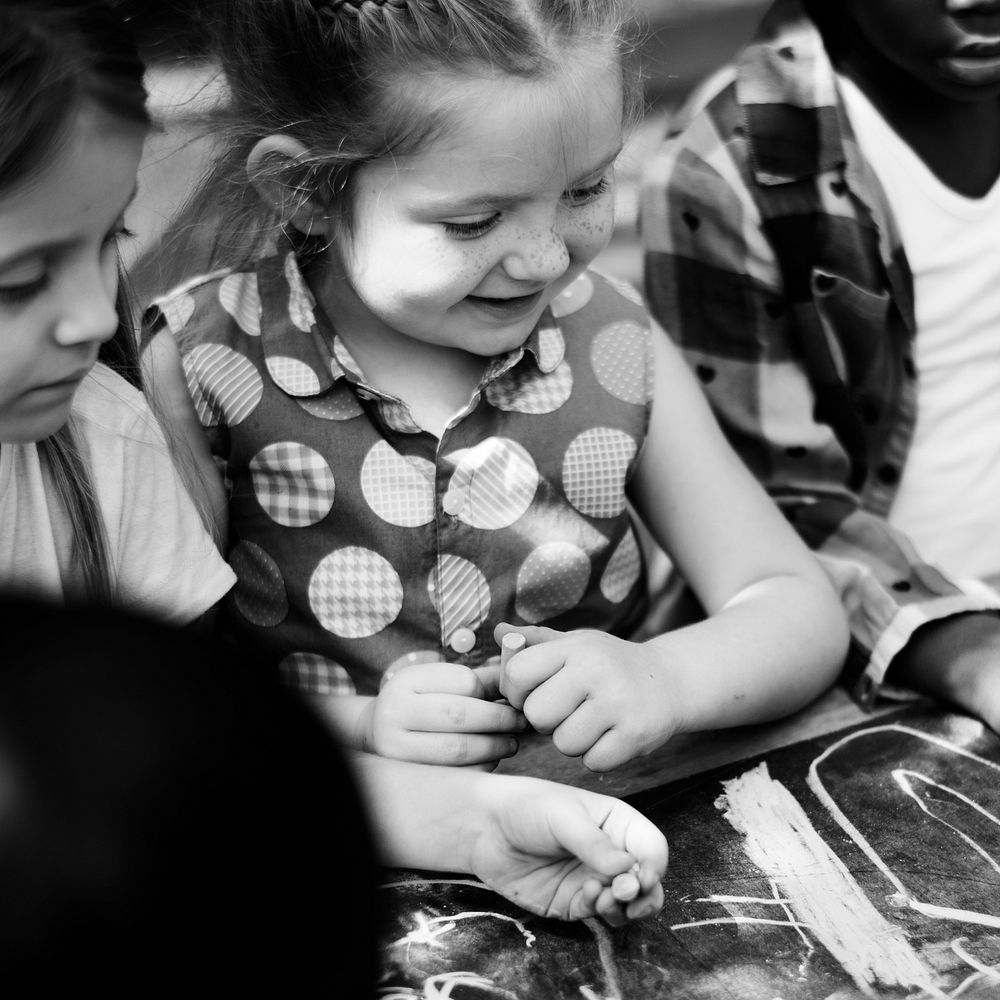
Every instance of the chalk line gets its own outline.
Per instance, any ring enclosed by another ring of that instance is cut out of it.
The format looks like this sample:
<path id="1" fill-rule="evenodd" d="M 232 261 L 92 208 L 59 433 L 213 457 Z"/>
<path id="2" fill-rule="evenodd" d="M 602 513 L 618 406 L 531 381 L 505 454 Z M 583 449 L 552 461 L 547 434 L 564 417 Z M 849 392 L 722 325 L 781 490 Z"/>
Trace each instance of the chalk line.
<path id="1" fill-rule="evenodd" d="M 876 996 L 875 987 L 919 988 L 938 998 L 947 996 L 933 985 L 931 975 L 907 941 L 901 928 L 887 921 L 872 904 L 843 863 L 818 834 L 798 802 L 782 784 L 772 779 L 764 762 L 736 778 L 723 782 L 724 793 L 716 803 L 732 826 L 745 837 L 744 850 L 752 862 L 779 885 L 799 923 L 804 924 L 852 978 L 857 988 L 867 996 Z"/>
<path id="2" fill-rule="evenodd" d="M 853 740 L 878 732 L 895 732 L 914 737 L 970 759 L 994 771 L 1000 771 L 1000 766 L 949 741 L 918 730 L 896 724 L 891 724 L 870 728 L 849 734 L 828 747 L 810 765 L 807 783 L 836 821 L 896 889 L 902 902 L 909 908 L 926 916 L 966 922 L 1000 929 L 1000 917 L 975 911 L 940 906 L 924 902 L 912 896 L 900 879 L 888 866 L 860 831 L 846 816 L 830 795 L 818 773 L 819 765 L 835 751 Z M 913 794 L 912 783 L 907 777 L 916 777 L 931 785 L 930 780 L 921 775 L 897 769 L 893 776 L 904 792 L 910 795 L 923 810 L 954 831 L 981 855 L 986 856 L 987 852 L 966 835 L 929 810 L 918 796 Z M 996 823 L 995 817 L 958 792 L 945 786 L 939 786 L 957 799 L 963 800 Z"/>

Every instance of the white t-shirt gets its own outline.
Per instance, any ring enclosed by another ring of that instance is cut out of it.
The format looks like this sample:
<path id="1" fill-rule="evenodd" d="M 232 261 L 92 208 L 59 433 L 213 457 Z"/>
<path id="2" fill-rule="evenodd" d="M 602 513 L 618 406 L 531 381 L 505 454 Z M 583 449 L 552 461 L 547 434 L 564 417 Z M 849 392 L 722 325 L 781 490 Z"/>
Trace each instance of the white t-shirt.
<path id="1" fill-rule="evenodd" d="M 173 465 L 161 430 L 140 393 L 107 367 L 98 364 L 82 383 L 72 405 L 73 427 L 88 461 L 106 530 L 117 601 L 127 608 L 179 625 L 192 621 L 223 597 L 236 581 L 234 573 L 219 554 Z M 71 568 L 72 532 L 62 501 L 55 495 L 35 444 L 0 444 L 0 584 L 60 601 L 79 588 L 80 575 Z"/>
<path id="2" fill-rule="evenodd" d="M 891 128 L 853 82 L 841 76 L 839 82 L 849 117 L 862 151 L 882 183 L 896 219 L 914 279 L 917 336 L 915 357 L 919 375 L 918 412 L 913 442 L 889 521 L 912 538 L 923 556 L 955 576 L 982 578 L 1000 573 L 1000 181 L 982 198 L 967 198 L 943 184 Z"/>

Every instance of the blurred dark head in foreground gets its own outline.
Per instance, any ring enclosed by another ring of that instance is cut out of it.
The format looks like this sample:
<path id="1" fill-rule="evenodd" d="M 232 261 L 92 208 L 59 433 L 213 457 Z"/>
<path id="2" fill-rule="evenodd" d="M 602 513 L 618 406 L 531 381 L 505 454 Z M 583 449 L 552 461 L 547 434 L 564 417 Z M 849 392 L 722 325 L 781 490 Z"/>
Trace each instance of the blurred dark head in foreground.
<path id="1" fill-rule="evenodd" d="M 237 659 L 222 646 L 124 614 L 94 609 L 62 609 L 9 598 L 0 603 L 0 979 L 4 997 L 183 997 L 255 995 L 369 997 L 374 983 L 376 927 L 376 853 L 348 763 L 319 722 L 260 666 Z"/>

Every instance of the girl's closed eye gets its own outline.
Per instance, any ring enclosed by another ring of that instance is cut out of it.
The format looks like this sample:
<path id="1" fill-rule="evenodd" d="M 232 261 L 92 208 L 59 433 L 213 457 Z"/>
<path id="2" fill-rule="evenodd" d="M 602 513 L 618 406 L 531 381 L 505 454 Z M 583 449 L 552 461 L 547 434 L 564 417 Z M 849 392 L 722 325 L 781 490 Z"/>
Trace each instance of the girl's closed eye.
<path id="1" fill-rule="evenodd" d="M 12 267 L 0 276 L 0 304 L 15 306 L 28 303 L 44 292 L 48 288 L 51 278 L 52 262 L 39 258 L 24 261 Z M 116 247 L 123 241 L 135 238 L 135 234 L 120 221 L 107 233 L 102 242 L 102 251 L 111 247 Z"/>
<path id="2" fill-rule="evenodd" d="M 611 183 L 611 173 L 604 173 L 595 183 L 568 189 L 563 196 L 564 200 L 572 207 L 580 207 L 596 200 L 610 189 Z"/>
<path id="3" fill-rule="evenodd" d="M 487 217 L 470 221 L 443 221 L 443 227 L 448 234 L 462 239 L 474 239 L 484 235 L 494 228 L 500 219 L 500 213 L 495 213 Z"/>
<path id="4" fill-rule="evenodd" d="M 446 221 L 442 223 L 447 233 L 461 239 L 473 239 L 483 236 L 494 228 L 500 220 L 500 213 L 494 213 L 489 216 L 468 221 Z M 563 193 L 563 200 L 572 207 L 581 207 L 598 199 L 611 188 L 611 173 L 604 173 L 595 183 L 571 188 Z"/>
<path id="5" fill-rule="evenodd" d="M 10 306 L 20 305 L 28 302 L 43 292 L 48 285 L 50 276 L 49 268 L 41 261 L 24 264 L 12 269 L 0 277 L 0 303 Z"/>

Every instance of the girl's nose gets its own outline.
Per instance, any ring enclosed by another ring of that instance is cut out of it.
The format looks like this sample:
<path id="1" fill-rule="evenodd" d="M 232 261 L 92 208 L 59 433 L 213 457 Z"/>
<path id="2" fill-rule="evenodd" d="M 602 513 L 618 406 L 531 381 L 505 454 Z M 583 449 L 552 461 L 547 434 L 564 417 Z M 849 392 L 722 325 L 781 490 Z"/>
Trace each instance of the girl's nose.
<path id="1" fill-rule="evenodd" d="M 531 234 L 525 234 L 508 254 L 504 260 L 504 269 L 508 276 L 516 280 L 534 282 L 550 282 L 559 278 L 565 273 L 570 263 L 570 256 L 563 238 L 555 229 L 547 229 Z"/>
<path id="2" fill-rule="evenodd" d="M 95 273 L 91 279 L 77 283 L 75 294 L 69 295 L 63 307 L 61 317 L 56 324 L 55 335 L 56 341 L 62 346 L 88 342 L 102 342 L 112 338 L 119 321 L 116 307 L 117 279 L 109 283 L 105 276 Z"/>

